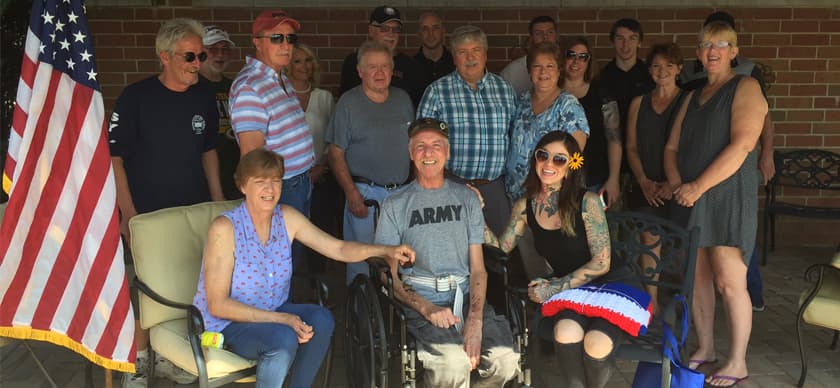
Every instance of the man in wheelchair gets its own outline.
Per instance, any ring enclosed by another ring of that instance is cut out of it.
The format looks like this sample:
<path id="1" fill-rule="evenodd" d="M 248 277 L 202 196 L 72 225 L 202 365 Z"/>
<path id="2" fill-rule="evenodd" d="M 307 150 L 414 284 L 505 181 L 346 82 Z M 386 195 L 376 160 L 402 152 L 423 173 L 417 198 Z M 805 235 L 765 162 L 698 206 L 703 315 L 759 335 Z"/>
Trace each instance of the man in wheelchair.
<path id="1" fill-rule="evenodd" d="M 417 356 L 425 370 L 424 379 L 427 387 L 470 387 L 471 371 L 479 370 L 475 385 L 500 387 L 515 377 L 519 367 L 519 354 L 514 351 L 512 333 L 507 321 L 485 302 L 487 279 L 482 250 L 484 239 L 484 218 L 478 197 L 465 185 L 444 179 L 444 167 L 450 156 L 447 124 L 434 119 L 418 119 L 409 126 L 409 153 L 415 167 L 416 179 L 404 188 L 384 200 L 374 241 L 381 244 L 410 244 L 416 251 L 416 261 L 412 268 L 392 269 L 395 297 L 406 306 L 407 329 L 417 342 Z"/>

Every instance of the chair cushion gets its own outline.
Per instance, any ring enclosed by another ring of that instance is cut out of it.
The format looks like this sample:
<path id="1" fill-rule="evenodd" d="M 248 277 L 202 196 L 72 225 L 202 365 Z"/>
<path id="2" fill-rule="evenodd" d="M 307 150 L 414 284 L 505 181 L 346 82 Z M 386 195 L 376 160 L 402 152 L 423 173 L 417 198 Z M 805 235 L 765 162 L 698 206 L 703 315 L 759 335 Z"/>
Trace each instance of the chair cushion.
<path id="1" fill-rule="evenodd" d="M 209 227 L 214 218 L 220 214 L 237 206 L 241 201 L 227 201 L 225 202 L 211 202 L 188 206 L 169 208 L 135 216 L 130 221 L 132 253 L 137 277 L 157 293 L 171 301 L 191 304 L 195 294 L 202 261 L 202 255 Z M 155 302 L 141 293 L 140 302 L 140 313 L 141 327 L 148 328 L 166 321 L 186 317 L 186 311 L 166 307 Z"/>
<path id="2" fill-rule="evenodd" d="M 840 330 L 840 320 L 836 319 L 840 316 L 840 271 L 836 271 L 829 269 L 825 269 L 820 289 L 812 301 L 805 310 L 803 318 L 807 323 L 828 328 L 835 330 Z M 810 290 L 808 290 L 801 295 L 800 304 L 802 303 Z M 834 265 L 837 265 L 836 260 Z"/>
<path id="3" fill-rule="evenodd" d="M 150 341 L 153 349 L 176 365 L 193 374 L 198 375 L 194 357 L 187 336 L 187 319 L 176 319 L 152 327 L 150 331 Z M 209 379 L 221 377 L 234 372 L 255 366 L 256 362 L 245 359 L 231 352 L 221 349 L 203 347 Z"/>

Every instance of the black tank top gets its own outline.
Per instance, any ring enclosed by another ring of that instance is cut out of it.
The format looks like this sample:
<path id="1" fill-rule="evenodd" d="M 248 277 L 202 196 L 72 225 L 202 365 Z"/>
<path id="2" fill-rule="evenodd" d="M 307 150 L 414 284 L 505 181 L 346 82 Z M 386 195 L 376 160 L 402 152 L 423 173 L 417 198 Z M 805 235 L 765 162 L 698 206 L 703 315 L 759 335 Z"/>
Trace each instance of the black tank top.
<path id="1" fill-rule="evenodd" d="M 581 210 L 575 213 L 574 220 L 575 237 L 571 237 L 565 234 L 561 229 L 553 230 L 546 230 L 537 223 L 530 199 L 526 199 L 527 222 L 534 236 L 535 248 L 539 254 L 545 258 L 554 270 L 554 277 L 562 277 L 576 270 L 591 260 L 591 255 Z"/>

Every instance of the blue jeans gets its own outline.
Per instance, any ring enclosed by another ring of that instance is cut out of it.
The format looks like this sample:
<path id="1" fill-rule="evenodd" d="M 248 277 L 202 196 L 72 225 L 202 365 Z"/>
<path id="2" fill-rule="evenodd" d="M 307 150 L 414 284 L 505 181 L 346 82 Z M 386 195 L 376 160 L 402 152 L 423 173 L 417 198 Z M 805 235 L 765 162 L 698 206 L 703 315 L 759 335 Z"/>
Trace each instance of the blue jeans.
<path id="1" fill-rule="evenodd" d="M 288 325 L 273 323 L 232 323 L 222 330 L 226 344 L 231 351 L 247 359 L 257 360 L 257 388 L 270 387 L 281 387 L 290 369 L 292 375 L 289 388 L 311 387 L 328 350 L 335 325 L 333 316 L 329 310 L 318 305 L 285 303 L 275 311 L 297 315 L 314 329 L 314 335 L 307 343 L 299 344 L 296 333 Z"/>
<path id="2" fill-rule="evenodd" d="M 761 274 L 759 269 L 758 254 L 758 248 L 756 244 L 749 262 L 747 276 L 747 288 L 753 307 L 759 307 L 764 306 L 763 292 L 763 288 Z"/>
<path id="3" fill-rule="evenodd" d="M 310 176 L 310 172 L 307 171 L 291 178 L 283 180 L 281 195 L 279 203 L 291 206 L 307 217 L 309 217 L 311 201 L 312 186 Z M 303 246 L 298 242 L 293 242 L 292 248 L 293 268 L 298 269 L 305 269 L 302 265 L 306 262 L 303 256 L 305 251 Z"/>
<path id="4" fill-rule="evenodd" d="M 345 241 L 354 241 L 367 244 L 372 244 L 375 236 L 374 213 L 374 208 L 368 208 L 368 213 L 366 218 L 359 218 L 353 215 L 349 208 L 349 204 L 345 204 L 343 228 L 343 236 Z M 392 192 L 382 187 L 368 184 L 358 183 L 354 184 L 364 199 L 374 199 L 381 205 L 385 198 Z M 367 275 L 369 272 L 367 263 L 363 262 L 356 263 L 348 263 L 346 267 L 346 284 L 351 284 L 354 278 L 359 274 L 363 274 Z"/>

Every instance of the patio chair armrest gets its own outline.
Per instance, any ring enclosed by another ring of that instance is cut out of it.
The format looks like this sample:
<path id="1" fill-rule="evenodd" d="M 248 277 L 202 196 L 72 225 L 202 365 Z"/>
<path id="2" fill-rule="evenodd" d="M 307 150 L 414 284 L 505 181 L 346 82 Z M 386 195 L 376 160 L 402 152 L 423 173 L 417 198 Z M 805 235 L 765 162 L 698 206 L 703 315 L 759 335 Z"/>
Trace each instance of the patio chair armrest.
<path id="1" fill-rule="evenodd" d="M 187 312 L 188 318 L 188 330 L 190 335 L 201 335 L 204 331 L 203 317 L 199 309 L 195 305 L 176 302 L 172 301 L 158 294 L 138 278 L 135 277 L 134 282 L 135 286 L 143 293 L 156 302 L 168 307 L 184 310 Z"/>

